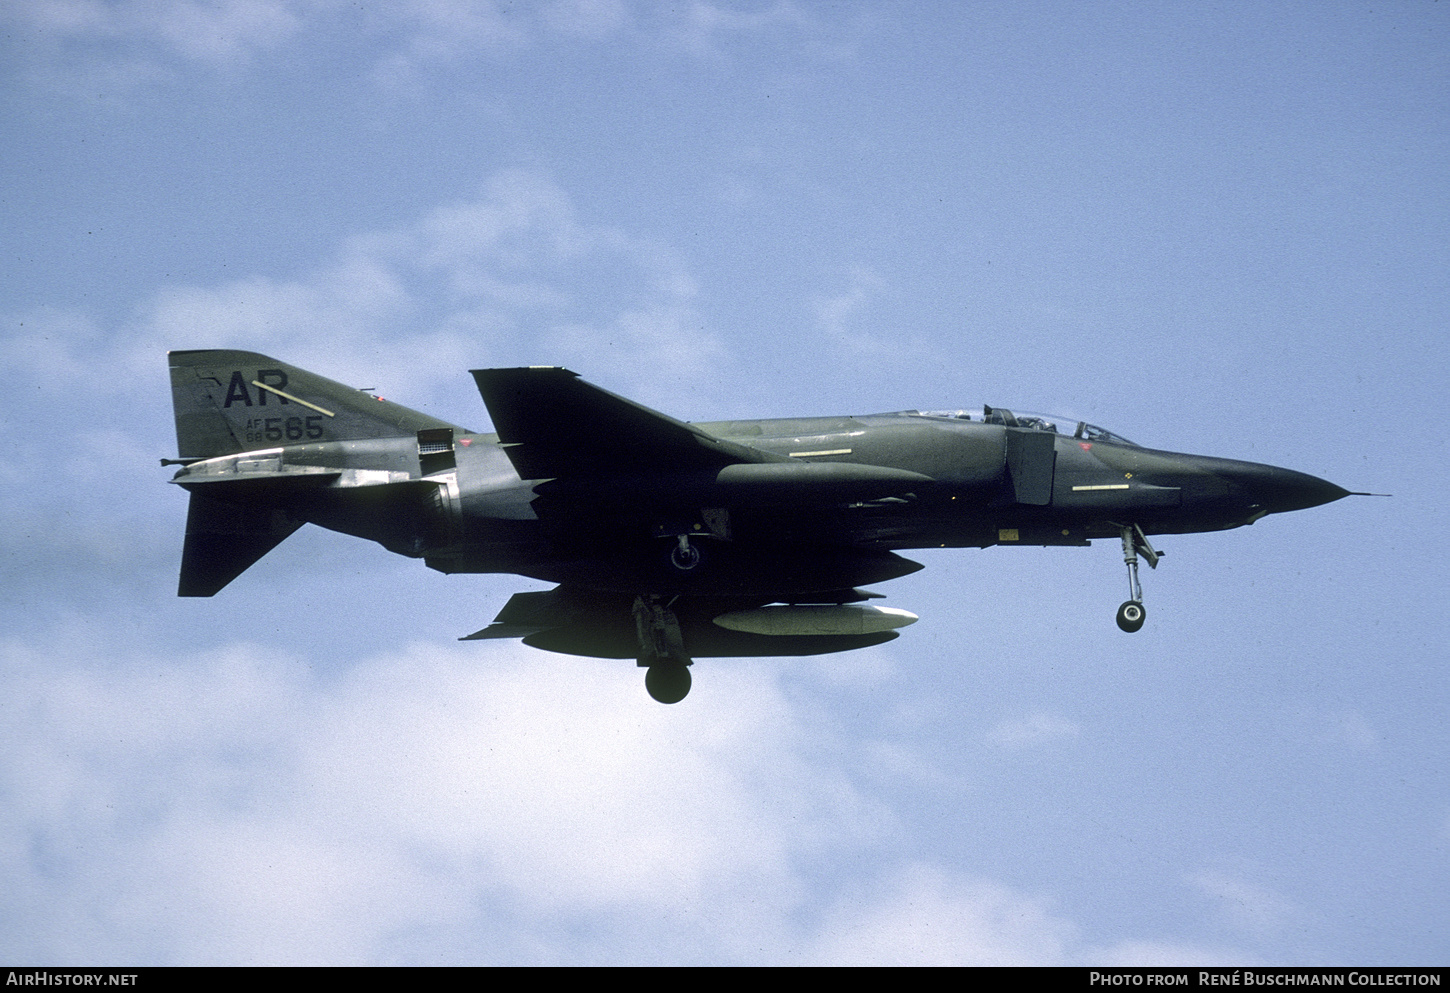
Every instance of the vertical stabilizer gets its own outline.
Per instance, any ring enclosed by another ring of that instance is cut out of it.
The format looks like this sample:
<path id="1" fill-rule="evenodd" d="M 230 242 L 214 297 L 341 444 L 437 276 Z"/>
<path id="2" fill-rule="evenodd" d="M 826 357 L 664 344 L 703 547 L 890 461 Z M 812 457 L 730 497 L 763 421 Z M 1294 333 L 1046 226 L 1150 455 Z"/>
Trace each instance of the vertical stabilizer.
<path id="1" fill-rule="evenodd" d="M 411 436 L 422 430 L 452 429 L 463 433 L 462 428 L 260 354 L 234 350 L 169 351 L 168 355 L 180 459 L 202 459 L 291 444 Z"/>

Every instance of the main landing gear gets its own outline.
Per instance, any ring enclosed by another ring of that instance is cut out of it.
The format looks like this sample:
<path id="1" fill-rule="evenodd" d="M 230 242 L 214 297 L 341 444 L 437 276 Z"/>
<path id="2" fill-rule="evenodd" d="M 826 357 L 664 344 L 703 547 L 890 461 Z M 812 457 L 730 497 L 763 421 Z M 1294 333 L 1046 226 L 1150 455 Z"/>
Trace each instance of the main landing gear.
<path id="1" fill-rule="evenodd" d="M 693 571 L 700 564 L 702 556 L 698 547 L 690 543 L 689 535 L 682 534 L 677 537 L 677 544 L 670 550 L 670 564 L 681 573 Z"/>
<path id="2" fill-rule="evenodd" d="M 693 662 L 685 653 L 678 618 L 659 596 L 636 596 L 632 609 L 640 648 L 638 666 L 646 668 L 645 686 L 650 696 L 660 703 L 671 704 L 679 702 L 689 693 L 692 683 L 689 667 Z"/>
<path id="3" fill-rule="evenodd" d="M 639 648 L 638 665 L 646 669 L 645 684 L 649 695 L 659 703 L 671 704 L 679 702 L 689 693 L 692 683 L 690 671 L 692 660 L 686 653 L 678 617 L 671 608 L 675 599 L 649 594 L 636 596 L 632 608 Z M 706 524 L 695 523 L 692 531 L 658 529 L 655 536 L 673 539 L 665 558 L 676 576 L 685 576 L 696 572 L 707 561 L 701 543 L 692 542 L 691 538 L 728 532 L 728 526 L 711 524 L 709 520 L 710 511 L 705 511 Z M 723 521 L 723 511 L 714 511 Z"/>
<path id="4" fill-rule="evenodd" d="M 692 679 L 689 668 L 685 665 L 667 664 L 656 664 L 648 667 L 646 671 L 645 683 L 647 691 L 652 698 L 658 702 L 668 704 L 679 702 L 688 694 L 692 684 Z"/>
<path id="5" fill-rule="evenodd" d="M 1130 599 L 1122 604 L 1117 611 L 1116 621 L 1121 630 L 1130 633 L 1138 631 L 1143 627 L 1146 617 L 1138 571 L 1138 555 L 1142 555 L 1151 568 L 1156 569 L 1159 560 L 1163 554 L 1154 549 L 1139 526 L 1134 524 L 1121 527 L 1121 538 L 1129 579 Z"/>

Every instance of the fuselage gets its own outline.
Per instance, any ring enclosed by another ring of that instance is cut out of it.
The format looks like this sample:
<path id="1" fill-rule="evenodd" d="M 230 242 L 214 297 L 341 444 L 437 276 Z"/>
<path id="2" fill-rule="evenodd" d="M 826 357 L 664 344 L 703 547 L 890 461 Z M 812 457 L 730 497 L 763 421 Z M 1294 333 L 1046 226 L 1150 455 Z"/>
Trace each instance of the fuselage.
<path id="1" fill-rule="evenodd" d="M 687 534 L 734 557 L 753 548 L 752 570 L 771 549 L 782 549 L 781 559 L 827 557 L 858 556 L 862 582 L 879 581 L 902 573 L 870 553 L 918 548 L 1005 545 L 1082 545 L 1135 524 L 1148 534 L 1214 531 L 1250 524 L 1266 514 L 1312 506 L 1342 497 L 1346 491 L 1314 476 L 1260 464 L 1146 449 L 1088 425 L 1060 432 L 1051 421 L 988 408 L 988 416 L 907 412 L 859 416 L 719 422 L 693 425 L 710 435 L 784 459 L 705 472 L 658 471 L 568 481 L 521 478 L 496 435 L 457 431 L 443 443 L 427 446 L 408 437 L 294 445 L 213 459 L 183 469 L 177 481 L 221 473 L 238 480 L 251 468 L 281 469 L 285 465 L 335 472 L 323 486 L 291 487 L 279 495 L 290 514 L 332 529 L 366 537 L 446 572 L 510 572 L 589 586 L 649 582 L 653 573 L 621 572 L 620 561 L 655 562 L 660 545 Z"/>

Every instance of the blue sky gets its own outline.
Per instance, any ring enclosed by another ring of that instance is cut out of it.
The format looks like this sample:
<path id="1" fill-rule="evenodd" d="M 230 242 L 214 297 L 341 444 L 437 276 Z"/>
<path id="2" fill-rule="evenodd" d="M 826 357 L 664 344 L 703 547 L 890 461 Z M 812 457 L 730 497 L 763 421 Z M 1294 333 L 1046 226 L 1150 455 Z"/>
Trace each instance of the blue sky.
<path id="1" fill-rule="evenodd" d="M 327 0 L 0 2 L 1 315 L 0 478 L 0 959 L 40 963 L 1443 963 L 1450 954 L 1450 764 L 1444 408 L 1450 307 L 1450 13 L 1445 4 L 1187 4 L 395 3 L 374 8 Z M 174 597 L 186 503 L 155 460 L 175 454 L 164 351 L 219 346 L 254 349 L 479 430 L 489 423 L 466 369 L 544 362 L 689 420 L 1007 405 L 1082 416 L 1149 446 L 1270 462 L 1378 493 L 1220 534 L 1163 539 L 1166 560 L 1145 578 L 1149 624 L 1130 638 L 1111 619 L 1127 588 L 1118 547 L 921 552 L 928 569 L 880 588 L 923 619 L 888 646 L 820 659 L 704 660 L 685 703 L 654 705 L 633 666 L 453 640 L 484 625 L 525 579 L 439 575 L 357 540 L 306 527 L 213 600 Z"/>

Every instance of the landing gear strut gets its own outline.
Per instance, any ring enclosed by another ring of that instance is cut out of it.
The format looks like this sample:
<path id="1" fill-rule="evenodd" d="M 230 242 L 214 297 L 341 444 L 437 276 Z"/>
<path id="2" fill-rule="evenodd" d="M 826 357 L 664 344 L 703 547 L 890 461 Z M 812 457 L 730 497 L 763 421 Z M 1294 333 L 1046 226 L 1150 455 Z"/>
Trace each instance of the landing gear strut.
<path id="1" fill-rule="evenodd" d="M 646 668 L 646 688 L 651 697 L 659 702 L 669 704 L 680 702 L 688 693 L 693 682 L 688 667 L 693 663 L 685 652 L 679 622 L 673 611 L 656 596 L 637 596 L 634 602 L 633 611 L 640 652 L 637 665 Z"/>
<path id="2" fill-rule="evenodd" d="M 1145 622 L 1146 612 L 1142 602 L 1142 593 L 1138 571 L 1138 557 L 1140 552 L 1150 567 L 1155 569 L 1163 553 L 1154 549 L 1139 526 L 1135 524 L 1121 527 L 1121 536 L 1125 563 L 1128 570 L 1130 598 L 1119 607 L 1116 618 L 1117 625 L 1125 632 L 1131 633 L 1140 630 Z"/>

